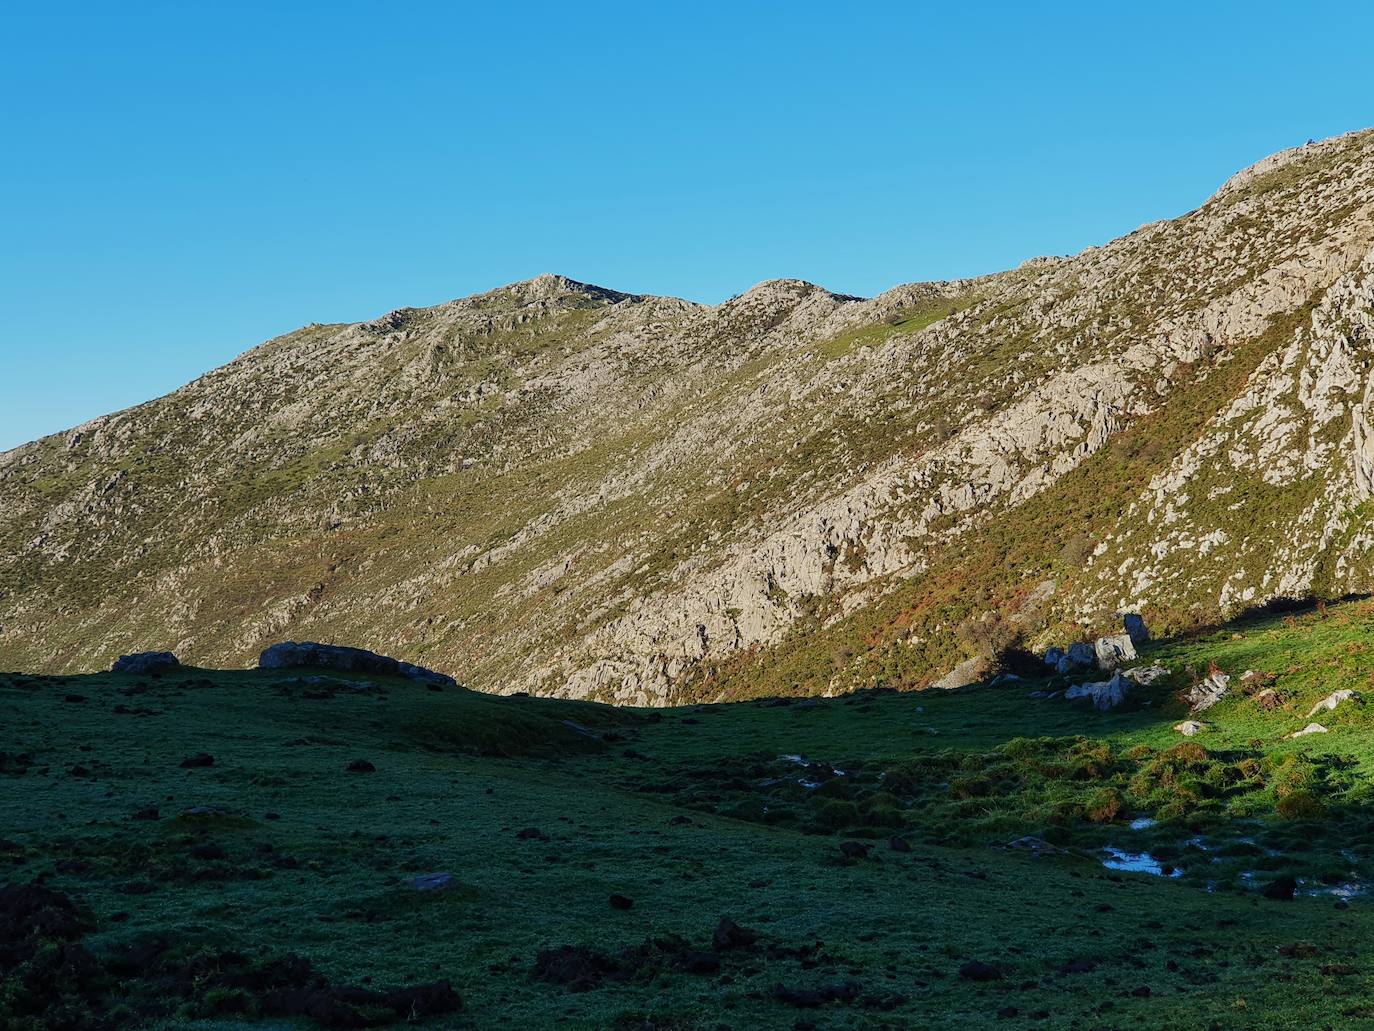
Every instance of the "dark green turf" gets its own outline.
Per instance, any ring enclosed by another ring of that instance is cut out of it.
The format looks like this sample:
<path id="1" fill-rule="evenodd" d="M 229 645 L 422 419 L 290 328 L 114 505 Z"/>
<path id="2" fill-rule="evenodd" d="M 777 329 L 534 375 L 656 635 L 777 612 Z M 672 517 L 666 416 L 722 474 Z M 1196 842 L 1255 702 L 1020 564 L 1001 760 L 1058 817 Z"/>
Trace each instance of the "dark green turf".
<path id="1" fill-rule="evenodd" d="M 0 854 L 0 875 L 12 885 L 36 879 L 85 903 L 96 927 L 85 943 L 98 956 L 157 932 L 186 954 L 232 947 L 256 956 L 304 955 L 333 982 L 387 989 L 446 977 L 466 1002 L 463 1012 L 431 1022 L 443 1027 L 867 1028 L 871 1027 L 1356 1028 L 1374 1020 L 1374 899 L 1339 909 L 1330 895 L 1269 902 L 1253 888 L 1289 871 L 1318 891 L 1322 879 L 1374 876 L 1374 815 L 1365 804 L 1374 767 L 1370 711 L 1353 703 L 1318 717 L 1333 733 L 1290 741 L 1315 699 L 1340 686 L 1363 687 L 1374 668 L 1369 607 L 1357 604 L 1151 647 L 1144 657 L 1176 670 L 1129 713 L 1107 714 L 1025 697 L 1042 684 L 642 712 L 525 698 L 500 699 L 372 677 L 373 690 L 320 690 L 279 672 L 188 671 L 160 678 L 0 676 L 1 751 L 32 755 L 25 773 L 0 772 L 0 835 L 18 848 Z M 568 943 L 613 952 L 674 934 L 702 950 L 725 915 L 758 932 L 756 946 L 722 953 L 719 972 L 692 975 L 665 958 L 626 980 L 579 992 L 531 978 L 538 950 Z M 1228 672 L 1267 670 L 1292 700 L 1268 713 L 1238 692 L 1204 715 L 1203 755 L 1177 752 L 1175 691 L 1213 660 Z M 145 1027 L 228 1027 L 245 1017 L 208 1018 L 216 999 L 155 999 L 134 978 L 98 1003 L 107 1010 L 125 996 Z M 1153 852 L 1186 872 L 1176 880 L 1104 870 L 1095 851 L 1103 844 Z M 775 984 L 803 989 L 857 981 L 858 997 L 800 1010 L 774 998 Z M 1030 833 L 1065 849 L 1043 859 L 994 847 Z M 814 789 L 790 754 L 846 771 Z M 455 878 L 448 891 L 415 892 L 409 878 L 443 870 Z M 957 976 L 972 958 L 997 966 L 1004 977 L 980 984 Z M 1312 804 L 1284 820 L 1280 802 L 1300 791 Z M 872 844 L 868 859 L 844 861 L 842 841 Z M 209 752 L 213 767 L 182 769 L 183 757 Z M 0 1006 L 15 1006 L 23 987 L 6 983 Z M 1160 815 L 1157 826 L 1133 832 L 1127 820 Z M 612 892 L 635 900 L 628 912 L 607 905 Z M 910 854 L 888 850 L 893 833 L 912 843 Z M 347 772 L 355 758 L 373 762 L 375 773 Z M 1085 972 L 1060 972 L 1074 960 L 1096 964 Z"/>

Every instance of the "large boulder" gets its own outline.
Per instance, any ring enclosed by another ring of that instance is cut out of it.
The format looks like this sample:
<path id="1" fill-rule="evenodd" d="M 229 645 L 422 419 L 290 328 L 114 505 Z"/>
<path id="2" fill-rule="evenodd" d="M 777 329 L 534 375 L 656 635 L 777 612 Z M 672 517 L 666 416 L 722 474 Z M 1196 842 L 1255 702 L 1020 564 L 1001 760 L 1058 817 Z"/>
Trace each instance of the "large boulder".
<path id="1" fill-rule="evenodd" d="M 1064 692 L 1065 700 L 1088 699 L 1097 711 L 1108 711 L 1119 707 L 1125 700 L 1133 684 L 1118 671 L 1107 681 L 1085 683 L 1071 686 Z"/>
<path id="2" fill-rule="evenodd" d="M 1131 636 L 1124 633 L 1100 638 L 1095 642 L 1094 649 L 1096 663 L 1099 668 L 1105 670 L 1115 669 L 1125 662 L 1138 658 Z"/>
<path id="3" fill-rule="evenodd" d="M 1124 630 L 1134 644 L 1138 646 L 1149 642 L 1150 636 L 1147 626 L 1142 616 L 1136 613 L 1125 613 L 1122 618 Z"/>
<path id="4" fill-rule="evenodd" d="M 1051 668 L 1056 668 L 1066 654 L 1064 649 L 1056 646 L 1048 648 L 1045 652 L 1043 658 L 1044 663 Z"/>
<path id="5" fill-rule="evenodd" d="M 405 677 L 422 683 L 456 687 L 456 682 L 453 678 L 422 667 L 407 663 L 360 648 L 307 642 L 283 642 L 266 648 L 259 657 L 259 669 L 323 668 L 344 672 Z"/>
<path id="6" fill-rule="evenodd" d="M 134 653 L 120 656 L 112 666 L 112 672 L 144 675 L 166 672 L 180 667 L 180 662 L 173 653 L 163 651 Z"/>

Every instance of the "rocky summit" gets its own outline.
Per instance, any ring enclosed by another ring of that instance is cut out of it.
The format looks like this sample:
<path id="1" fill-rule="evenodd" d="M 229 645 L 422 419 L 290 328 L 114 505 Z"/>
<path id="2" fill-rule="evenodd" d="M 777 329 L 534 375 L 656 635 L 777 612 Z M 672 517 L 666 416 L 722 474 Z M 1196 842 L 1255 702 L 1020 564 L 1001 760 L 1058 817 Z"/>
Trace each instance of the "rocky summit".
<path id="1" fill-rule="evenodd" d="M 646 704 L 961 684 L 984 677 L 1007 651 L 1119 634 L 1128 612 L 1165 637 L 1288 597 L 1342 595 L 1370 588 L 1374 548 L 1367 503 L 1374 492 L 1374 131 L 1285 150 L 1235 175 L 1196 210 L 1070 257 L 1045 257 L 985 278 L 901 286 L 867 300 L 793 280 L 768 281 L 716 306 L 592 287 L 552 274 L 427 309 L 402 308 L 360 325 L 311 325 L 263 344 L 167 396 L 0 454 L 0 668 L 62 673 L 107 669 L 118 656 L 165 648 L 190 665 L 244 666 L 284 639 L 377 649 L 484 690 Z"/>

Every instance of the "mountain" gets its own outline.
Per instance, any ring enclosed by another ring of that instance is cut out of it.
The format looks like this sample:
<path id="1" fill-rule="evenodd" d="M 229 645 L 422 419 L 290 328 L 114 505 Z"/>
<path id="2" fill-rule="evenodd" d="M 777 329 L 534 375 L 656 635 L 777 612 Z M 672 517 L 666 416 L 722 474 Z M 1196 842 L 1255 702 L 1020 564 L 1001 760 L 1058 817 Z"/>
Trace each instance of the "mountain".
<path id="1" fill-rule="evenodd" d="M 0 668 L 69 672 L 101 668 L 120 652 L 163 646 L 200 665 L 248 664 L 270 642 L 302 638 L 360 645 L 452 672 L 476 688 L 642 703 L 958 683 L 978 677 L 1007 645 L 1037 646 L 1108 628 L 1122 611 L 1142 611 L 1158 634 L 1206 624 L 1280 597 L 1360 592 L 1374 579 L 1374 453 L 1369 370 L 1374 353 L 1374 131 L 1285 150 L 1234 176 L 1197 210 L 1078 254 L 971 280 L 902 286 L 865 301 L 792 280 L 766 282 L 718 306 L 617 292 L 549 275 L 429 309 L 402 309 L 358 325 L 313 325 L 267 342 L 168 396 L 0 454 Z"/>

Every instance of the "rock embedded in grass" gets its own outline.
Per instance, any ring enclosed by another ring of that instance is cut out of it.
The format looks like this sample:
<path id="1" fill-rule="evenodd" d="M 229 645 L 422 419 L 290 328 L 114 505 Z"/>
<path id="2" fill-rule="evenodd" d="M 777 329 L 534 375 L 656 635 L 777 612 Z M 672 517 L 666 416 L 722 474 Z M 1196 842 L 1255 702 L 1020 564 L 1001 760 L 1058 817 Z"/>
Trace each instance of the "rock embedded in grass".
<path id="1" fill-rule="evenodd" d="M 1290 738 L 1297 738 L 1314 734 L 1324 734 L 1329 732 L 1327 728 L 1320 724 L 1314 722 L 1308 724 L 1302 729 L 1291 734 Z"/>
<path id="2" fill-rule="evenodd" d="M 371 762 L 365 759 L 358 758 L 350 762 L 346 768 L 348 772 L 359 773 L 369 773 L 376 772 L 377 767 Z"/>
<path id="3" fill-rule="evenodd" d="M 194 754 L 183 759 L 180 764 L 182 769 L 205 768 L 212 767 L 215 761 L 213 756 L 207 753 L 202 752 Z"/>
<path id="4" fill-rule="evenodd" d="M 1359 692 L 1351 689 L 1340 689 L 1328 695 L 1315 705 L 1308 714 L 1309 718 L 1322 711 L 1334 711 L 1343 701 L 1352 700 L 1362 703 L 1362 697 Z"/>
<path id="5" fill-rule="evenodd" d="M 1186 691 L 1184 697 L 1190 707 L 1190 711 L 1196 713 L 1212 707 L 1227 694 L 1230 677 L 1226 673 L 1214 669 L 1209 675 Z"/>

